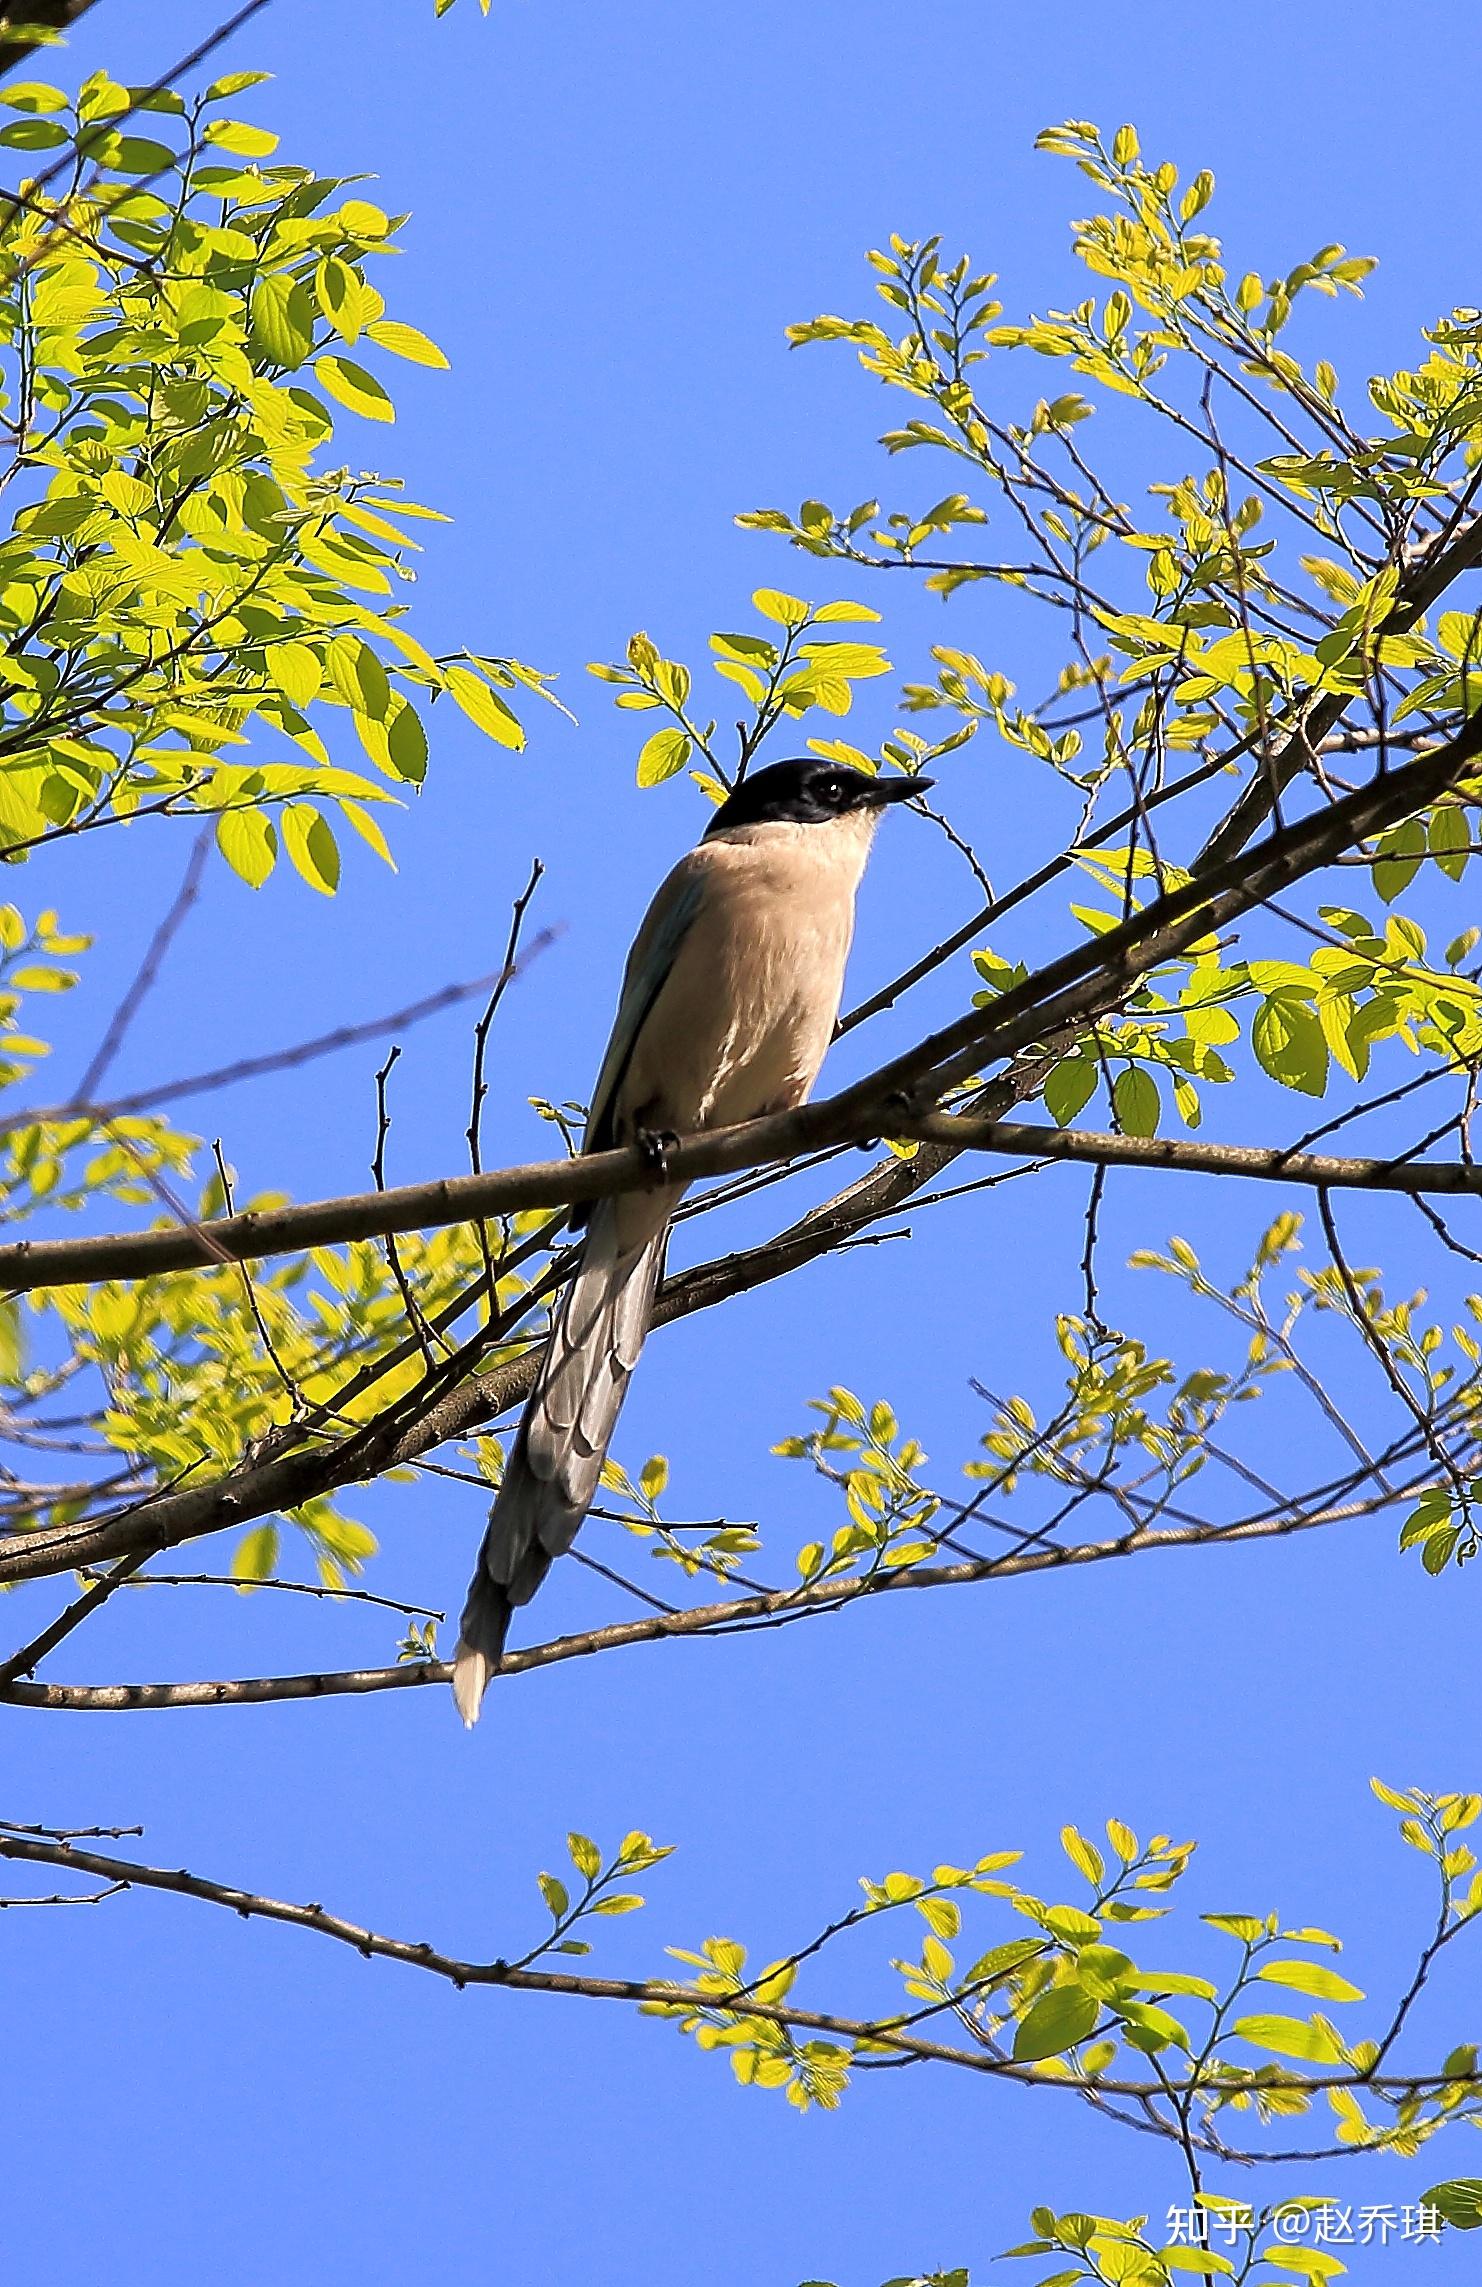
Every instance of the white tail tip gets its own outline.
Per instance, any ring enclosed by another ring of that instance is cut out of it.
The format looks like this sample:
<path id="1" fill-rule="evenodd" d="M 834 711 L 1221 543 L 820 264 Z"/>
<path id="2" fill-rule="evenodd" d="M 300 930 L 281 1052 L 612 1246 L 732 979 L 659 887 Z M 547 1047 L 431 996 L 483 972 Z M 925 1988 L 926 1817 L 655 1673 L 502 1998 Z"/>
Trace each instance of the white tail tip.
<path id="1" fill-rule="evenodd" d="M 466 1728 L 473 1728 L 479 1717 L 482 1699 L 492 1673 L 492 1666 L 484 1654 L 470 1646 L 460 1638 L 455 1650 L 451 1686 L 456 1708 Z"/>

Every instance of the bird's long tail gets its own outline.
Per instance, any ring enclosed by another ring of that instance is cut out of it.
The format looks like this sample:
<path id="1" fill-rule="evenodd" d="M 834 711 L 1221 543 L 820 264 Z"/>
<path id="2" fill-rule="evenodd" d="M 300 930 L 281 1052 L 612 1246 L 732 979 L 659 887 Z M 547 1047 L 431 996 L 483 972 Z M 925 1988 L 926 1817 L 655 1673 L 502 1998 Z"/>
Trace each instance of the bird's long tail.
<path id="1" fill-rule="evenodd" d="M 452 1681 L 456 1706 L 466 1725 L 476 1722 L 485 1687 L 499 1666 L 513 1610 L 533 1596 L 556 1557 L 568 1550 L 595 1496 L 605 1455 L 649 1325 L 668 1235 L 668 1215 L 654 1233 L 625 1248 L 619 1242 L 617 1201 L 599 1202 L 589 1222 L 581 1260 L 559 1306 L 549 1341 L 492 1509 L 460 1624 Z"/>

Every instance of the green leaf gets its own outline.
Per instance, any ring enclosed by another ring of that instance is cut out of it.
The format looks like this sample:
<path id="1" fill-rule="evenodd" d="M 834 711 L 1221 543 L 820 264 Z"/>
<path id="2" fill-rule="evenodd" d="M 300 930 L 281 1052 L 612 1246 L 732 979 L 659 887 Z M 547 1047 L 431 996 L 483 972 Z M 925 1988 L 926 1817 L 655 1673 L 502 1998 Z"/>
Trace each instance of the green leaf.
<path id="1" fill-rule="evenodd" d="M 326 662 L 332 683 L 339 696 L 356 712 L 367 714 L 378 722 L 384 718 L 390 706 L 390 686 L 384 666 L 370 645 L 357 637 L 345 635 L 335 638 L 328 648 Z"/>
<path id="2" fill-rule="evenodd" d="M 387 761 L 392 772 L 403 781 L 421 785 L 426 773 L 429 751 L 426 732 L 416 711 L 410 702 L 404 702 L 386 723 Z"/>
<path id="3" fill-rule="evenodd" d="M 1051 1987 L 1034 2002 L 1016 2028 L 1013 2050 L 1015 2061 L 1037 2061 L 1063 2053 L 1093 2032 L 1101 2007 L 1096 1998 L 1074 1982 Z"/>
<path id="4" fill-rule="evenodd" d="M 1326 1089 L 1329 1062 L 1327 1045 L 1317 1014 L 1306 1005 L 1288 998 L 1267 998 L 1253 1021 L 1250 1040 L 1258 1061 L 1271 1077 L 1289 1088 L 1320 1097 Z"/>
<path id="5" fill-rule="evenodd" d="M 352 344 L 358 339 L 368 292 L 354 270 L 340 256 L 328 255 L 321 260 L 315 275 L 315 290 L 320 307 L 343 339 Z"/>
<path id="6" fill-rule="evenodd" d="M 1141 1065 L 1128 1065 L 1117 1075 L 1112 1092 L 1113 1109 L 1122 1131 L 1131 1136 L 1150 1137 L 1157 1133 L 1161 1111 L 1160 1095 L 1156 1079 Z"/>
<path id="7" fill-rule="evenodd" d="M 1135 1966 L 1129 1957 L 1115 1948 L 1097 1943 L 1092 1943 L 1081 1948 L 1076 1957 L 1076 1973 L 1078 1981 L 1095 1997 L 1104 2001 L 1112 1999 L 1128 1978 L 1136 1977 Z"/>
<path id="8" fill-rule="evenodd" d="M 308 706 L 317 696 L 323 684 L 320 659 L 311 646 L 294 640 L 268 644 L 264 653 L 264 668 L 271 682 L 298 708 Z"/>
<path id="9" fill-rule="evenodd" d="M 1471 837 L 1467 813 L 1456 804 L 1443 804 L 1436 809 L 1430 819 L 1428 841 L 1430 853 L 1444 874 L 1453 881 L 1459 881 L 1464 874 L 1470 853 Z"/>
<path id="10" fill-rule="evenodd" d="M 1482 2229 L 1482 2179 L 1453 2179 L 1434 2186 L 1421 2195 L 1421 2204 L 1434 2208 L 1450 2225 L 1463 2230 Z"/>
<path id="11" fill-rule="evenodd" d="M 661 784 L 679 772 L 688 760 L 692 750 L 691 740 L 682 729 L 666 728 L 655 733 L 646 741 L 639 754 L 637 765 L 637 782 L 640 787 L 648 788 Z"/>
<path id="12" fill-rule="evenodd" d="M 125 135 L 108 137 L 97 151 L 97 164 L 115 172 L 153 176 L 164 172 L 175 165 L 178 153 L 170 146 L 151 139 Z"/>
<path id="13" fill-rule="evenodd" d="M 253 291 L 250 308 L 251 339 L 256 352 L 267 361 L 290 370 L 298 369 L 309 355 L 313 342 L 313 305 L 306 286 L 281 273 L 261 279 Z"/>
<path id="14" fill-rule="evenodd" d="M 1068 1127 L 1095 1093 L 1100 1076 L 1099 1066 L 1092 1057 L 1071 1055 L 1055 1066 L 1044 1084 L 1043 1097 L 1047 1111 L 1058 1127 Z"/>
<path id="15" fill-rule="evenodd" d="M 1171 2044 L 1188 2050 L 1189 2037 L 1183 2025 L 1168 2012 L 1154 2004 L 1142 2003 L 1124 1999 L 1116 2005 L 1124 2021 L 1124 2033 L 1129 2044 L 1148 2054 L 1153 2054 Z"/>
<path id="16" fill-rule="evenodd" d="M 570 1832 L 567 1838 L 568 1850 L 574 1865 L 585 1880 L 594 1880 L 601 1871 L 601 1855 L 595 1843 L 589 1838 L 577 1832 Z"/>
<path id="17" fill-rule="evenodd" d="M 277 836 L 271 822 L 260 810 L 238 810 L 219 813 L 215 827 L 216 841 L 228 865 L 242 880 L 255 889 L 261 887 L 273 870 L 278 852 Z"/>
<path id="18" fill-rule="evenodd" d="M 1410 819 L 1385 834 L 1377 845 L 1381 854 L 1373 865 L 1372 876 L 1377 894 L 1388 904 L 1406 888 L 1414 877 L 1426 853 L 1427 843 L 1426 829 L 1419 819 Z"/>
<path id="19" fill-rule="evenodd" d="M 389 423 L 395 420 L 395 410 L 389 395 L 381 383 L 361 365 L 338 354 L 325 354 L 315 360 L 314 374 L 331 396 L 344 406 L 368 419 Z"/>
<path id="20" fill-rule="evenodd" d="M 0 145 L 30 151 L 54 148 L 68 141 L 66 130 L 58 123 L 41 119 L 27 118 L 8 124 L 0 133 Z"/>

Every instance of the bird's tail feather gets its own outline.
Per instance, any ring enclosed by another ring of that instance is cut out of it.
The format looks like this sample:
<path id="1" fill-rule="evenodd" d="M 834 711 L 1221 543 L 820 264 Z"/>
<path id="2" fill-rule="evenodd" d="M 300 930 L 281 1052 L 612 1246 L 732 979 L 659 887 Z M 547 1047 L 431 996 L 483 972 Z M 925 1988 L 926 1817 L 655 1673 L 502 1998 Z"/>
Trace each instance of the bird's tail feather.
<path id="1" fill-rule="evenodd" d="M 554 1559 L 569 1548 L 597 1491 L 603 1461 L 648 1328 L 667 1241 L 668 1219 L 634 1246 L 619 1244 L 617 1203 L 604 1200 L 591 1215 L 579 1266 L 563 1297 L 491 1514 L 461 1621 L 453 1675 L 454 1699 L 466 1726 L 475 1722 L 484 1690 L 499 1666 L 513 1610 L 534 1595 Z"/>

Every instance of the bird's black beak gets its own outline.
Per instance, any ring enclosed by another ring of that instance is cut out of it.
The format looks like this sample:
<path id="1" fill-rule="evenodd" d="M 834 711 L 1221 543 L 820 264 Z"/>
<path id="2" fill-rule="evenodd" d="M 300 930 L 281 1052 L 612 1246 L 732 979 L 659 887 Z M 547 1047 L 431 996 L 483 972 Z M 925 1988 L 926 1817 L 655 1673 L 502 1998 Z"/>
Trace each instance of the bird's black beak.
<path id="1" fill-rule="evenodd" d="M 860 799 L 867 807 L 882 807 L 891 803 L 909 800 L 933 787 L 936 781 L 926 776 L 902 776 L 874 778 L 867 790 L 861 792 Z"/>

